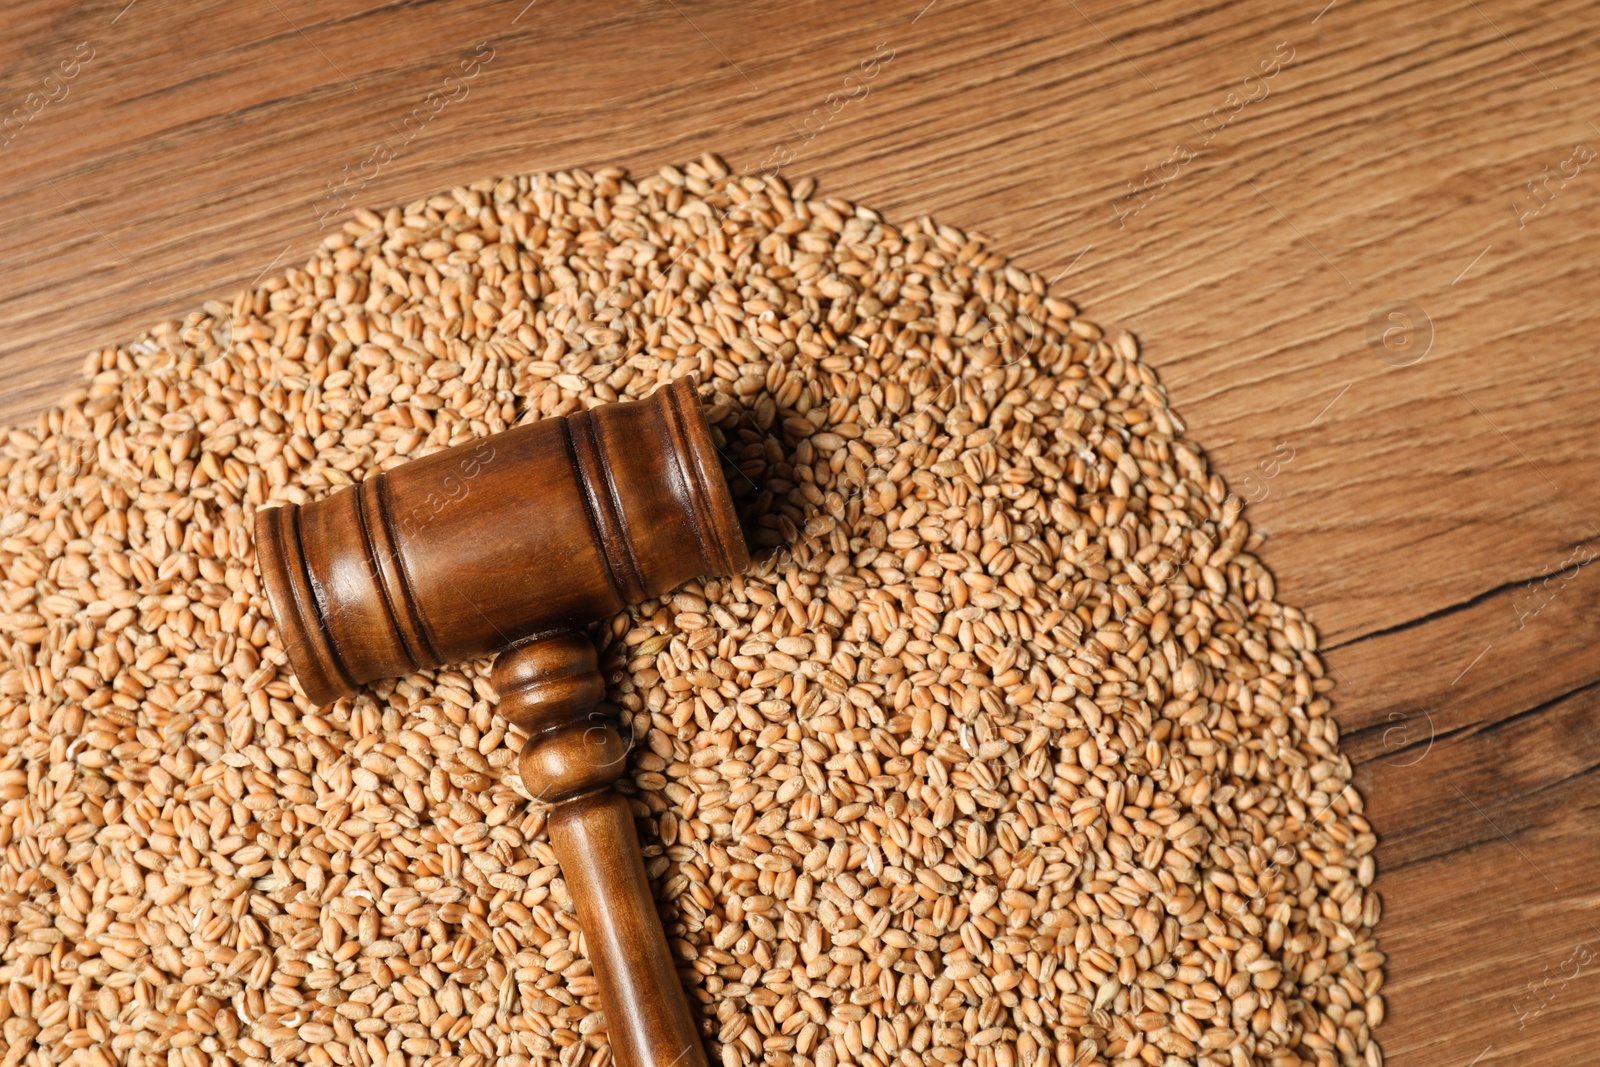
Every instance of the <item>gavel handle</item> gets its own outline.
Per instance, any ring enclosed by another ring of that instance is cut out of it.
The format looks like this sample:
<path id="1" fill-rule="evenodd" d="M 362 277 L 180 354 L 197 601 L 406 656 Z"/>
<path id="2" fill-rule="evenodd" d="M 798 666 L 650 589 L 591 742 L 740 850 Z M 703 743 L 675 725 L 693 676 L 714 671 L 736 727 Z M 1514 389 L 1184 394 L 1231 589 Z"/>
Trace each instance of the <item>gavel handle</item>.
<path id="1" fill-rule="evenodd" d="M 558 805 L 548 823 L 550 838 L 572 897 L 605 1008 L 608 1032 L 617 1064 L 639 1067 L 704 1067 L 706 1060 L 654 904 L 644 869 L 632 813 L 625 799 L 609 788 Z"/>
<path id="2" fill-rule="evenodd" d="M 623 771 L 627 749 L 608 719 L 594 709 L 604 690 L 593 644 L 583 635 L 561 632 L 502 652 L 492 671 L 502 714 L 530 732 L 520 763 L 525 788 L 534 796 L 552 803 L 548 832 L 577 914 L 596 979 L 617 1067 L 706 1067 L 706 1057 L 655 908 L 629 803 L 609 786 Z"/>

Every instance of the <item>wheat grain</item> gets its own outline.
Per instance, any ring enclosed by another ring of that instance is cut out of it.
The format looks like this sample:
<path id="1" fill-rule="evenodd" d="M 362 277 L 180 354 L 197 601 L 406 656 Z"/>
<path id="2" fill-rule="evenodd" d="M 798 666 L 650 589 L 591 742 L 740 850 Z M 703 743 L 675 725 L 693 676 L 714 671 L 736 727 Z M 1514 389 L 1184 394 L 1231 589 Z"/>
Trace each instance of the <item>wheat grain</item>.
<path id="1" fill-rule="evenodd" d="M 674 952 L 723 1065 L 1061 1067 L 1097 1064 L 1381 1064 L 1371 1031 L 1384 1017 L 1371 832 L 1339 746 L 1313 626 L 1276 596 L 1252 534 L 1124 331 L 1108 336 L 979 237 L 923 219 L 902 229 L 802 183 L 736 177 L 710 158 L 631 182 L 617 168 L 499 179 L 352 219 L 306 263 L 167 329 L 90 356 L 84 385 L 4 445 L 0 597 L 0 1022 L 10 1063 L 606 1065 L 610 1048 L 566 888 L 513 769 L 521 737 L 496 722 L 485 662 L 394 680 L 328 708 L 311 708 L 290 678 L 258 584 L 247 532 L 257 506 L 312 497 L 448 444 L 698 376 L 752 542 L 767 550 L 749 575 L 691 584 L 597 628 L 614 701 L 635 739 L 629 783 Z"/>

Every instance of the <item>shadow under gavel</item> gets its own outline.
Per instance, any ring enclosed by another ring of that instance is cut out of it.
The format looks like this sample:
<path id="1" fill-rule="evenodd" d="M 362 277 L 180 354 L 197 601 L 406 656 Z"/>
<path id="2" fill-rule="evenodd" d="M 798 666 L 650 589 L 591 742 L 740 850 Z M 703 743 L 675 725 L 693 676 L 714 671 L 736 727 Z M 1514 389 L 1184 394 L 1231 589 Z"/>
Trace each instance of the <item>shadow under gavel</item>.
<path id="1" fill-rule="evenodd" d="M 293 668 L 309 698 L 320 705 L 352 694 L 363 683 L 499 652 L 491 673 L 502 715 L 528 732 L 519 768 L 528 793 L 553 805 L 547 828 L 583 930 L 618 1067 L 705 1067 L 706 1060 L 653 903 L 629 804 L 609 786 L 623 772 L 627 749 L 608 715 L 596 707 L 605 692 L 594 645 L 580 628 L 700 575 L 730 575 L 748 567 L 749 557 L 692 382 L 686 378 L 659 389 L 648 400 L 606 405 L 563 418 L 541 420 L 431 454 L 308 505 L 265 509 L 256 517 L 256 553 L 267 593 Z"/>

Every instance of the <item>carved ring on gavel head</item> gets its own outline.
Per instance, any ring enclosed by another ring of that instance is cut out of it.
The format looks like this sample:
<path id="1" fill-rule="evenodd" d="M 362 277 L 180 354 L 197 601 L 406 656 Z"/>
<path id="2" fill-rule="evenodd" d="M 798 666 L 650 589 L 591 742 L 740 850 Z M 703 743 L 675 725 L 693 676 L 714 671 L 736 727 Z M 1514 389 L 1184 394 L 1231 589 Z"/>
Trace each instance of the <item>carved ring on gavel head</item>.
<path id="1" fill-rule="evenodd" d="M 748 567 L 748 554 L 691 380 L 660 387 L 648 400 L 606 405 L 563 418 L 541 420 L 431 454 L 308 505 L 263 509 L 256 518 L 256 549 L 263 582 L 293 669 L 308 696 L 319 705 L 353 694 L 362 683 L 499 652 L 491 674 L 502 715 L 529 733 L 518 765 L 528 793 L 553 805 L 547 826 L 588 947 L 618 1067 L 706 1067 L 704 1055 L 651 898 L 629 803 L 608 786 L 623 772 L 627 749 L 607 713 L 597 709 L 605 691 L 594 646 L 580 628 L 700 575 L 731 575 Z"/>

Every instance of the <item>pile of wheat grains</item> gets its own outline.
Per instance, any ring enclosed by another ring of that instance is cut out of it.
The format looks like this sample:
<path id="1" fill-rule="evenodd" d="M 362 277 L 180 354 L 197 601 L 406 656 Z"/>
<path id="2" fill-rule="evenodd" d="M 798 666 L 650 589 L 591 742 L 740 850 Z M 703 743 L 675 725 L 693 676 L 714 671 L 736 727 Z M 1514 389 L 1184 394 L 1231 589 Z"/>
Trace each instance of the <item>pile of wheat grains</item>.
<path id="1" fill-rule="evenodd" d="M 4 444 L 0 549 L 0 1019 L 5 1063 L 603 1066 L 611 1061 L 593 979 L 537 807 L 525 800 L 482 662 L 393 681 L 326 708 L 311 707 L 290 677 L 255 571 L 248 532 L 256 507 L 310 499 L 432 449 L 698 375 L 759 560 L 748 575 L 691 585 L 598 627 L 614 700 L 636 741 L 624 787 L 632 793 L 666 924 L 715 1064 L 791 1066 L 1380 1065 L 1371 1030 L 1384 1016 L 1371 833 L 1340 748 L 1312 626 L 1277 600 L 1249 529 L 1125 333 L 1109 337 L 977 236 L 924 220 L 901 229 L 801 182 L 734 176 L 710 158 L 634 181 L 615 168 L 486 181 L 380 214 L 361 210 L 307 262 L 183 323 L 89 357 L 86 386 Z"/>

